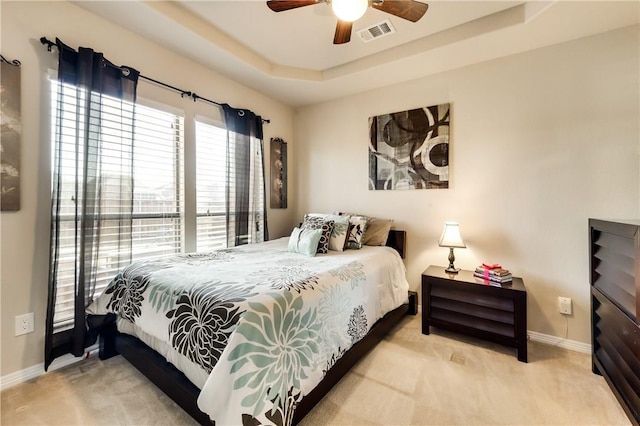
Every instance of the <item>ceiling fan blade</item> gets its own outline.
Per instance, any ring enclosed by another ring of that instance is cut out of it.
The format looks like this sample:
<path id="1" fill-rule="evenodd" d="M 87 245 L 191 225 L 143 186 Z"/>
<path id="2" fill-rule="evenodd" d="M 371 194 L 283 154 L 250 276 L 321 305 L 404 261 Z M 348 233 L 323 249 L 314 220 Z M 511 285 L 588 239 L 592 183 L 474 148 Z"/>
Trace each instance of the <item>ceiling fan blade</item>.
<path id="1" fill-rule="evenodd" d="M 350 41 L 353 23 L 344 21 L 338 20 L 336 27 L 333 44 L 344 44 Z"/>
<path id="2" fill-rule="evenodd" d="M 406 0 L 385 0 L 380 4 L 373 3 L 371 7 L 393 15 L 416 23 L 426 12 L 428 8 L 428 4 L 413 0 L 408 1 Z"/>
<path id="3" fill-rule="evenodd" d="M 270 0 L 266 2 L 268 7 L 275 12 L 280 12 L 305 6 L 313 5 L 322 2 L 322 0 Z"/>

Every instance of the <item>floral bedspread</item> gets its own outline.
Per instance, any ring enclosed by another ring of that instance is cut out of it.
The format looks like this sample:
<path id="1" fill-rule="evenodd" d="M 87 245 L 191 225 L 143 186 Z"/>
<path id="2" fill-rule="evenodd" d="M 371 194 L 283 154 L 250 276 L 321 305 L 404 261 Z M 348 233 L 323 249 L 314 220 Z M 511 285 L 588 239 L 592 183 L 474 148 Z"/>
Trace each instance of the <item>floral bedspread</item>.
<path id="1" fill-rule="evenodd" d="M 310 257 L 287 252 L 287 237 L 278 240 L 212 252 L 182 255 L 160 260 L 134 263 L 121 271 L 87 311 L 94 314 L 117 313 L 119 330 L 135 335 L 162 354 L 202 390 L 197 405 L 218 424 L 290 424 L 297 403 L 320 382 L 328 370 L 352 345 L 363 337 L 377 320 L 406 301 L 408 288 L 404 265 L 396 251 L 386 247 L 371 247 Z"/>

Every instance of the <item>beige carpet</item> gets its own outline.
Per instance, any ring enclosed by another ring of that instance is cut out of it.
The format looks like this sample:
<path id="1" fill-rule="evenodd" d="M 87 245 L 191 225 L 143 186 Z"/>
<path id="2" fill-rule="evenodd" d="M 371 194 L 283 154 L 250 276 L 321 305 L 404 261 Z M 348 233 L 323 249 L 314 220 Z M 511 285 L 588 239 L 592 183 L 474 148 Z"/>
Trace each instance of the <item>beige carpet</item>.
<path id="1" fill-rule="evenodd" d="M 529 343 L 529 364 L 518 362 L 514 350 L 438 331 L 426 337 L 420 333 L 420 316 L 407 318 L 339 383 L 303 421 L 303 425 L 466 425 L 479 424 L 512 425 L 626 425 L 630 423 L 603 378 L 591 373 L 590 356 L 537 343 Z M 80 363 L 42 376 L 29 382 L 8 389 L 1 393 L 1 425 L 107 425 L 196 424 L 193 420 L 119 356 L 103 362 L 94 357 Z"/>

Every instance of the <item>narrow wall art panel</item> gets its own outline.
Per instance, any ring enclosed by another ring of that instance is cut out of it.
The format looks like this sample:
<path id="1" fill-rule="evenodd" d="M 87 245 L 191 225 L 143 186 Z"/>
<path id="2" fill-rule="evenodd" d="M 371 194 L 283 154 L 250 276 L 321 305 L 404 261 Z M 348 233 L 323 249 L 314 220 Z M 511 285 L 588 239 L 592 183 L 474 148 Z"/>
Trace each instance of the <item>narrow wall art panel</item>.
<path id="1" fill-rule="evenodd" d="M 287 143 L 283 140 L 279 138 L 271 138 L 270 143 L 271 181 L 271 187 L 270 206 L 274 209 L 287 209 Z"/>
<path id="2" fill-rule="evenodd" d="M 449 188 L 449 144 L 450 122 L 450 103 L 369 117 L 369 190 L 430 189 L 438 189 Z"/>
<path id="3" fill-rule="evenodd" d="M 0 80 L 1 106 L 0 162 L 1 168 L 0 187 L 0 203 L 2 211 L 20 211 L 20 166 L 21 122 L 21 82 L 19 61 L 7 62 L 3 56 L 0 70 L 1 76 Z"/>

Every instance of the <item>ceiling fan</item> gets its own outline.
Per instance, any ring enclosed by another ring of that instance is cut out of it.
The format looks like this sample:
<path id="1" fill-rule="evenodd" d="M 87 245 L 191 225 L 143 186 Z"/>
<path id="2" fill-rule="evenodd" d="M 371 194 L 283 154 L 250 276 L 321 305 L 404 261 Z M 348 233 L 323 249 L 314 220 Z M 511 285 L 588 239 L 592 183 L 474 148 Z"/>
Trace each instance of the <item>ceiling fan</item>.
<path id="1" fill-rule="evenodd" d="M 426 12 L 428 8 L 427 4 L 414 0 L 270 0 L 266 2 L 268 7 L 275 12 L 281 12 L 305 6 L 314 5 L 320 3 L 327 3 L 331 6 L 338 20 L 336 27 L 333 44 L 343 44 L 350 41 L 353 22 L 363 16 L 369 6 L 376 9 L 413 22 L 417 22 Z"/>

